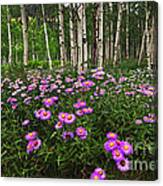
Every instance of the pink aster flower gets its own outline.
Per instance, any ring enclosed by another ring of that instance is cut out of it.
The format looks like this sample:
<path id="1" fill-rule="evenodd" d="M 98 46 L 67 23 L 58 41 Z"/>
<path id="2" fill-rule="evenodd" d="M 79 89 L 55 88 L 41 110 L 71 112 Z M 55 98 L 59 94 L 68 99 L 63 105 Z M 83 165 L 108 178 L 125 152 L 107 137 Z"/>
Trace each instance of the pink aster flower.
<path id="1" fill-rule="evenodd" d="M 27 146 L 27 150 L 26 150 L 28 154 L 34 151 L 35 150 L 39 149 L 41 145 L 41 140 L 39 139 L 35 139 L 37 140 L 32 140 L 28 142 Z"/>
<path id="2" fill-rule="evenodd" d="M 151 114 L 149 113 L 148 115 L 143 117 L 144 122 L 149 123 L 155 123 L 156 121 L 156 115 L 155 114 Z"/>
<path id="3" fill-rule="evenodd" d="M 113 140 L 117 139 L 118 135 L 117 134 L 112 132 L 108 132 L 106 135 L 108 139 L 115 139 Z"/>
<path id="4" fill-rule="evenodd" d="M 61 112 L 60 112 L 58 116 L 59 120 L 62 122 L 64 122 L 68 114 L 69 113 Z"/>
<path id="5" fill-rule="evenodd" d="M 117 144 L 115 140 L 109 139 L 111 140 L 106 141 L 104 144 L 104 148 L 106 152 L 110 152 L 116 148 L 117 146 Z"/>
<path id="6" fill-rule="evenodd" d="M 40 119 L 43 120 L 49 120 L 51 117 L 51 113 L 52 112 L 48 111 L 45 110 L 41 112 L 40 115 Z"/>
<path id="7" fill-rule="evenodd" d="M 81 110 L 77 110 L 76 113 L 77 117 L 78 115 L 79 117 L 84 115 L 83 111 Z"/>
<path id="8" fill-rule="evenodd" d="M 91 175 L 90 179 L 97 180 L 104 180 L 106 178 L 106 174 L 104 170 L 100 168 L 96 168 Z"/>
<path id="9" fill-rule="evenodd" d="M 74 89 L 73 91 L 73 88 L 69 88 L 65 89 L 65 92 L 68 93 L 73 93 Z"/>
<path id="10" fill-rule="evenodd" d="M 45 109 L 43 108 L 40 109 L 34 112 L 35 117 L 38 119 L 40 119 L 40 116 L 43 111 L 45 111 Z"/>
<path id="11" fill-rule="evenodd" d="M 112 151 L 112 156 L 115 161 L 119 161 L 123 159 L 124 157 L 124 156 L 121 150 L 117 148 Z"/>
<path id="12" fill-rule="evenodd" d="M 30 120 L 27 119 L 22 122 L 22 126 L 26 126 L 30 124 Z"/>
<path id="13" fill-rule="evenodd" d="M 127 142 L 125 141 L 121 141 L 121 143 L 120 148 L 125 155 L 129 155 L 133 153 L 133 149 L 131 145 Z"/>
<path id="14" fill-rule="evenodd" d="M 54 128 L 55 126 L 55 129 L 58 129 L 63 128 L 63 122 L 59 121 L 55 124 Z"/>
<path id="15" fill-rule="evenodd" d="M 122 172 L 125 172 L 129 170 L 130 168 L 130 163 L 128 159 L 127 158 L 123 158 L 125 159 L 121 159 L 120 161 L 117 161 L 116 166 L 117 164 L 117 168 Z"/>
<path id="16" fill-rule="evenodd" d="M 82 86 L 88 88 L 89 88 L 95 85 L 95 83 L 94 82 L 90 80 L 85 80 L 87 81 L 82 82 Z"/>
<path id="17" fill-rule="evenodd" d="M 46 98 L 43 100 L 43 104 L 47 107 L 51 107 L 54 103 L 54 100 L 51 98 Z"/>
<path id="18" fill-rule="evenodd" d="M 79 138 L 83 140 L 86 139 L 87 135 L 87 130 L 83 127 L 78 127 L 76 130 L 76 134 Z"/>
<path id="19" fill-rule="evenodd" d="M 29 132 L 29 133 L 25 135 L 25 139 L 29 141 L 29 140 L 33 140 L 36 139 L 37 135 L 37 132 L 35 131 L 31 132 Z"/>
<path id="20" fill-rule="evenodd" d="M 64 123 L 68 124 L 72 124 L 75 120 L 76 118 L 74 114 L 67 114 L 66 119 L 65 117 Z"/>
<path id="21" fill-rule="evenodd" d="M 64 133 L 63 131 L 62 137 L 65 141 L 66 139 L 66 141 L 71 139 L 74 138 L 74 133 L 69 131 L 65 131 Z"/>
<path id="22" fill-rule="evenodd" d="M 143 123 L 144 122 L 140 119 L 138 119 L 135 121 L 136 125 L 139 125 Z"/>

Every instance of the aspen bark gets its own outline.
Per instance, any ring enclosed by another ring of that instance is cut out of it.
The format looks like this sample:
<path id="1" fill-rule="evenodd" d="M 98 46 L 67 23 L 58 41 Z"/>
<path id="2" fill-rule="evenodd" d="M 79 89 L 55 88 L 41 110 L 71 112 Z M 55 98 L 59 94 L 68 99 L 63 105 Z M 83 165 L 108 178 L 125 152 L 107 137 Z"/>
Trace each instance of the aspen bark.
<path id="1" fill-rule="evenodd" d="M 74 26 L 75 26 L 73 22 L 74 18 L 73 20 L 73 6 L 70 6 L 70 12 L 69 10 L 70 19 L 69 17 L 70 31 L 70 59 L 73 67 L 75 67 L 76 63 L 75 59 L 76 60 L 75 54 L 76 56 L 75 51 L 75 41 L 74 30 Z"/>
<path id="2" fill-rule="evenodd" d="M 44 30 L 45 40 L 47 52 L 49 67 L 51 71 L 52 68 L 52 62 L 50 53 L 49 44 L 48 35 L 46 23 L 45 16 L 44 5 L 42 4 L 41 6 L 42 10 L 43 20 Z"/>
<path id="3" fill-rule="evenodd" d="M 147 58 L 148 68 L 150 69 L 151 68 L 150 59 L 150 42 L 149 44 L 150 40 L 149 27 L 148 21 L 149 21 L 150 10 L 149 12 L 148 7 L 148 2 L 144 2 L 147 4 L 145 4 L 146 10 L 146 16 L 145 25 L 146 39 L 146 50 Z"/>
<path id="4" fill-rule="evenodd" d="M 83 34 L 82 32 L 83 36 L 83 58 L 84 66 L 84 70 L 87 70 L 88 66 L 88 48 L 86 30 L 86 14 L 85 13 L 86 9 L 85 11 L 86 7 L 85 8 L 86 4 L 83 4 L 83 9 L 82 13 L 83 21 L 82 28 L 83 26 L 82 30 Z"/>
<path id="5" fill-rule="evenodd" d="M 7 21 L 8 35 L 8 45 L 9 49 L 8 58 L 8 63 L 11 64 L 12 62 L 12 44 L 11 33 L 11 29 L 10 20 L 11 18 L 8 5 L 6 5 L 7 11 Z"/>
<path id="6" fill-rule="evenodd" d="M 28 37 L 27 22 L 27 18 L 25 9 L 25 5 L 20 5 L 21 11 L 22 25 L 23 39 L 23 48 L 24 46 L 23 61 L 24 65 L 27 65 L 28 63 Z"/>
<path id="7" fill-rule="evenodd" d="M 99 47 L 98 52 L 99 50 L 98 55 L 98 61 L 99 65 L 97 66 L 102 67 L 103 63 L 103 3 L 100 3 L 99 10 L 99 32 L 98 45 L 98 49 Z"/>
<path id="8" fill-rule="evenodd" d="M 126 59 L 129 59 L 129 4 L 130 3 L 126 2 Z"/>
<path id="9" fill-rule="evenodd" d="M 114 39 L 113 26 L 113 22 L 111 19 L 110 24 L 110 59 L 113 59 L 114 47 Z M 110 7 L 110 12 L 112 15 L 113 11 L 112 3 L 109 3 Z"/>
<path id="10" fill-rule="evenodd" d="M 82 29 L 82 25 L 83 19 L 82 15 L 83 5 L 81 4 L 78 5 L 77 13 L 78 17 L 77 24 L 77 43 L 78 47 L 77 45 L 78 51 L 78 72 L 79 74 L 82 70 L 83 56 L 83 47 L 82 49 L 83 44 Z"/>
<path id="11" fill-rule="evenodd" d="M 118 5 L 118 12 L 117 27 L 115 41 L 114 50 L 114 54 L 113 65 L 115 66 L 117 63 L 119 55 L 119 51 L 120 47 L 119 48 L 120 40 L 120 31 L 121 27 L 122 13 L 122 5 L 120 2 Z"/>
<path id="12" fill-rule="evenodd" d="M 144 31 L 142 38 L 140 52 L 138 61 L 138 65 L 140 65 L 142 58 L 144 49 L 145 41 L 146 32 Z"/>
<path id="13" fill-rule="evenodd" d="M 61 67 L 63 67 L 66 60 L 66 53 L 65 46 L 64 31 L 64 23 L 63 12 L 63 8 L 62 4 L 57 5 L 59 6 L 59 41 L 60 49 L 60 53 Z"/>

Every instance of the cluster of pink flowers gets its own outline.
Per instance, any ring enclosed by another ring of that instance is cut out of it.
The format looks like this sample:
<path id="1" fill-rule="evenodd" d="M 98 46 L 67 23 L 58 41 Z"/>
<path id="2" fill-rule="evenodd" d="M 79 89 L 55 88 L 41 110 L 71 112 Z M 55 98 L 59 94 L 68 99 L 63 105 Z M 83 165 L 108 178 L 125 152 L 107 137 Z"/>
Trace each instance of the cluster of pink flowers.
<path id="1" fill-rule="evenodd" d="M 129 160 L 124 156 L 127 156 L 133 153 L 133 149 L 131 145 L 127 142 L 126 141 L 122 141 L 118 140 L 118 135 L 112 132 L 108 132 L 106 135 L 108 140 L 104 143 L 104 148 L 106 152 L 108 152 L 112 153 L 112 157 L 113 159 L 116 163 L 118 169 L 123 172 L 128 171 L 130 169 L 130 165 Z"/>
<path id="2" fill-rule="evenodd" d="M 49 120 L 51 117 L 51 111 L 47 110 L 46 110 L 43 108 L 40 109 L 35 111 L 34 114 L 37 119 L 44 120 Z"/>
<path id="3" fill-rule="evenodd" d="M 38 135 L 36 131 L 32 131 L 34 132 L 29 132 L 29 133 L 25 135 L 25 139 L 29 142 L 28 143 L 26 147 L 26 150 L 28 154 L 34 151 L 35 150 L 39 149 L 42 143 L 40 139 L 39 140 Z"/>
<path id="4" fill-rule="evenodd" d="M 139 85 L 137 91 L 137 92 L 141 93 L 146 96 L 151 97 L 149 96 L 154 96 L 156 93 L 155 87 L 153 86 L 152 86 L 145 84 L 141 84 L 143 85 Z"/>

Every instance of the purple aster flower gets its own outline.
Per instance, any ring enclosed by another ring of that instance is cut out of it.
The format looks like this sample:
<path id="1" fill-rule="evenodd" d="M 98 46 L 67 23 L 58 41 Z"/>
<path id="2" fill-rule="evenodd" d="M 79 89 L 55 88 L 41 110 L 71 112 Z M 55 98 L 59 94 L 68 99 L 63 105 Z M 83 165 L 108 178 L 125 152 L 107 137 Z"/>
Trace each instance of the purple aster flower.
<path id="1" fill-rule="evenodd" d="M 52 112 L 48 111 L 45 110 L 41 112 L 40 115 L 40 119 L 43 120 L 49 120 L 51 117 L 51 113 Z"/>
<path id="2" fill-rule="evenodd" d="M 115 139 L 113 140 L 117 139 L 118 135 L 117 134 L 112 132 L 108 132 L 106 135 L 108 139 Z"/>
<path id="3" fill-rule="evenodd" d="M 33 142 L 33 146 L 34 150 L 35 150 L 39 149 L 42 143 L 40 139 L 37 139 L 32 141 Z"/>
<path id="4" fill-rule="evenodd" d="M 127 78 L 123 76 L 121 77 L 120 77 L 118 82 L 120 83 L 124 83 L 123 82 L 127 81 Z"/>
<path id="5" fill-rule="evenodd" d="M 27 119 L 22 122 L 22 126 L 26 126 L 30 124 L 30 120 Z"/>
<path id="6" fill-rule="evenodd" d="M 95 85 L 95 83 L 94 82 L 90 80 L 85 80 L 87 81 L 82 82 L 82 86 L 88 88 L 89 88 Z"/>
<path id="7" fill-rule="evenodd" d="M 55 124 L 54 128 L 55 126 L 55 129 L 58 129 L 63 128 L 63 122 L 59 121 Z"/>
<path id="8" fill-rule="evenodd" d="M 111 152 L 113 150 L 117 147 L 117 144 L 115 140 L 110 139 L 109 141 L 108 139 L 108 141 L 104 143 L 104 148 L 107 152 Z"/>
<path id="9" fill-rule="evenodd" d="M 64 90 L 66 91 L 64 92 L 68 93 L 72 93 L 74 90 L 73 88 L 68 88 Z"/>
<path id="10" fill-rule="evenodd" d="M 95 172 L 94 171 L 91 175 L 90 179 L 95 180 L 102 180 L 99 174 Z"/>
<path id="11" fill-rule="evenodd" d="M 128 159 L 127 158 L 123 158 L 125 159 L 121 159 L 120 161 L 117 161 L 116 166 L 117 164 L 117 168 L 122 172 L 125 172 L 129 170 L 130 168 L 130 163 Z"/>
<path id="12" fill-rule="evenodd" d="M 144 122 L 149 123 L 155 123 L 156 121 L 156 115 L 154 114 L 148 114 L 148 116 L 144 116 L 143 118 Z"/>
<path id="13" fill-rule="evenodd" d="M 89 107 L 87 108 L 83 108 L 82 110 L 84 114 L 89 114 L 93 113 L 93 108 Z"/>
<path id="14" fill-rule="evenodd" d="M 122 151 L 125 155 L 129 155 L 133 153 L 133 149 L 131 145 L 127 142 L 125 141 L 121 141 L 121 143 L 120 147 Z"/>
<path id="15" fill-rule="evenodd" d="M 136 92 L 134 91 L 129 91 L 131 92 L 128 91 L 126 92 L 125 93 L 126 96 L 131 96 L 135 95 Z"/>
<path id="16" fill-rule="evenodd" d="M 79 137 L 81 137 L 79 138 L 83 140 L 86 139 L 87 135 L 87 130 L 83 127 L 78 127 L 76 130 L 76 135 Z"/>
<path id="17" fill-rule="evenodd" d="M 77 100 L 79 101 L 73 105 L 74 107 L 74 108 L 78 109 L 86 107 L 86 102 L 84 101 Z"/>
<path id="18" fill-rule="evenodd" d="M 67 114 L 66 119 L 65 117 L 64 123 L 68 124 L 72 124 L 75 120 L 76 118 L 74 114 Z"/>
<path id="19" fill-rule="evenodd" d="M 32 152 L 33 152 L 34 148 L 33 147 L 33 141 L 29 141 L 27 145 L 26 150 L 28 154 Z"/>
<path id="20" fill-rule="evenodd" d="M 29 132 L 29 133 L 25 135 L 25 139 L 29 141 L 29 140 L 33 140 L 36 139 L 37 135 L 37 132 L 35 131 L 31 132 Z"/>
<path id="21" fill-rule="evenodd" d="M 76 113 L 77 117 L 78 115 L 79 117 L 84 115 L 83 111 L 81 110 L 77 110 Z"/>
<path id="22" fill-rule="evenodd" d="M 23 104 L 29 105 L 31 103 L 32 97 L 29 97 L 25 98 L 23 102 L 25 103 Z"/>
<path id="23" fill-rule="evenodd" d="M 54 103 L 54 99 L 50 98 L 46 98 L 43 100 L 43 104 L 47 107 L 49 107 L 53 105 Z"/>
<path id="24" fill-rule="evenodd" d="M 62 138 L 67 141 L 68 140 L 74 138 L 74 133 L 69 131 L 65 131 L 64 133 L 63 131 Z"/>
<path id="25" fill-rule="evenodd" d="M 45 111 L 45 109 L 43 108 L 40 109 L 34 112 L 35 117 L 38 119 L 40 119 L 40 116 L 43 111 Z"/>
<path id="26" fill-rule="evenodd" d="M 104 170 L 103 169 L 98 167 L 98 168 L 95 169 L 94 172 L 99 174 L 101 179 L 105 179 L 106 178 L 106 174 Z"/>
<path id="27" fill-rule="evenodd" d="M 143 123 L 144 122 L 140 119 L 138 119 L 135 121 L 136 125 L 139 125 Z"/>
<path id="28" fill-rule="evenodd" d="M 69 113 L 61 112 L 60 112 L 58 116 L 59 120 L 62 122 L 64 122 L 68 114 Z"/>
<path id="29" fill-rule="evenodd" d="M 117 148 L 112 151 L 112 156 L 115 161 L 119 161 L 123 159 L 124 157 L 124 156 L 121 150 Z"/>

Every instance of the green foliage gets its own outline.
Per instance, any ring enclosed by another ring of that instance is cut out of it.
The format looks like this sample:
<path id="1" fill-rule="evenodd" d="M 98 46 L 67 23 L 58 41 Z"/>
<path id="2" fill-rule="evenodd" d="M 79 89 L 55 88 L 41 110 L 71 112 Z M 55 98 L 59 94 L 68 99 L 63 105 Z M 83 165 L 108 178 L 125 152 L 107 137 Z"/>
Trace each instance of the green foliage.
<path id="1" fill-rule="evenodd" d="M 60 94 L 55 91 L 45 93 L 45 97 L 59 96 L 59 103 L 49 109 L 52 113 L 52 118 L 48 121 L 37 120 L 34 116 L 34 111 L 43 107 L 42 99 L 38 100 L 33 99 L 29 105 L 24 104 L 24 98 L 19 95 L 26 92 L 28 96 L 33 98 L 39 94 L 39 83 L 36 89 L 31 92 L 22 91 L 14 96 L 18 99 L 18 108 L 12 111 L 10 103 L 5 102 L 14 91 L 13 89 L 9 89 L 8 82 L 4 83 L 2 90 L 2 114 L 2 176 L 31 177 L 40 177 L 89 178 L 93 170 L 97 167 L 102 167 L 107 173 L 107 179 L 143 179 L 150 180 L 155 179 L 155 172 L 140 170 L 127 172 L 122 174 L 116 167 L 110 153 L 106 153 L 103 148 L 103 145 L 106 140 L 106 132 L 111 131 L 117 133 L 120 140 L 126 140 L 134 146 L 134 153 L 130 156 L 130 160 L 146 161 L 149 162 L 156 158 L 155 153 L 155 138 L 154 134 L 156 130 L 157 123 L 143 123 L 139 125 L 134 124 L 136 119 L 141 119 L 149 113 L 156 113 L 154 105 L 154 98 L 137 93 L 133 96 L 126 96 L 125 91 L 133 91 L 132 84 L 136 85 L 145 84 L 153 85 L 153 80 L 149 71 L 143 70 L 134 70 L 122 71 L 123 74 L 118 74 L 115 68 L 108 74 L 113 74 L 117 81 L 122 75 L 128 78 L 126 82 L 114 84 L 110 83 L 103 87 L 103 83 L 107 78 L 106 74 L 103 80 L 94 80 L 96 86 L 91 88 L 88 92 L 84 93 L 80 92 L 70 95 L 65 93 L 65 89 L 72 86 L 73 84 L 64 82 L 66 77 L 76 78 L 77 73 L 68 68 L 64 72 L 60 72 L 64 87 Z M 64 112 L 75 113 L 73 105 L 79 98 L 86 101 L 88 106 L 92 107 L 95 111 L 90 115 L 86 115 L 82 117 L 78 117 L 75 123 L 70 125 L 64 125 L 63 129 L 54 130 L 54 125 L 58 120 L 58 112 Z M 42 78 L 50 74 L 52 75 L 52 79 L 55 79 L 58 73 L 56 69 L 51 72 L 47 71 L 31 70 L 32 66 L 27 68 L 23 71 L 22 67 L 15 69 L 7 75 L 13 83 L 19 76 L 23 82 L 22 86 L 32 84 L 32 76 L 35 77 L 40 74 Z M 26 147 L 27 143 L 24 137 L 28 132 L 33 130 L 37 130 L 39 137 L 42 141 L 42 145 L 40 149 L 30 154 L 26 154 Z M 63 131 L 75 131 L 78 126 L 82 126 L 86 128 L 88 132 L 87 140 L 80 140 L 76 135 L 74 139 L 66 142 L 62 138 Z M 94 101 L 90 100 L 90 96 L 94 95 L 97 86 L 101 88 L 105 89 L 105 94 L 100 97 L 94 97 Z M 24 128 L 21 123 L 26 119 L 29 119 L 32 123 Z M 32 64 L 44 65 L 44 62 L 29 62 Z M 90 79 L 91 73 L 87 71 L 86 79 Z M 2 70 L 6 70 L 11 67 L 4 66 Z M 114 92 L 118 90 L 122 90 L 118 95 Z M 27 73 L 31 80 L 27 80 Z M 104 72 L 108 73 L 108 69 Z M 3 76 L 3 79 L 7 76 Z"/>

